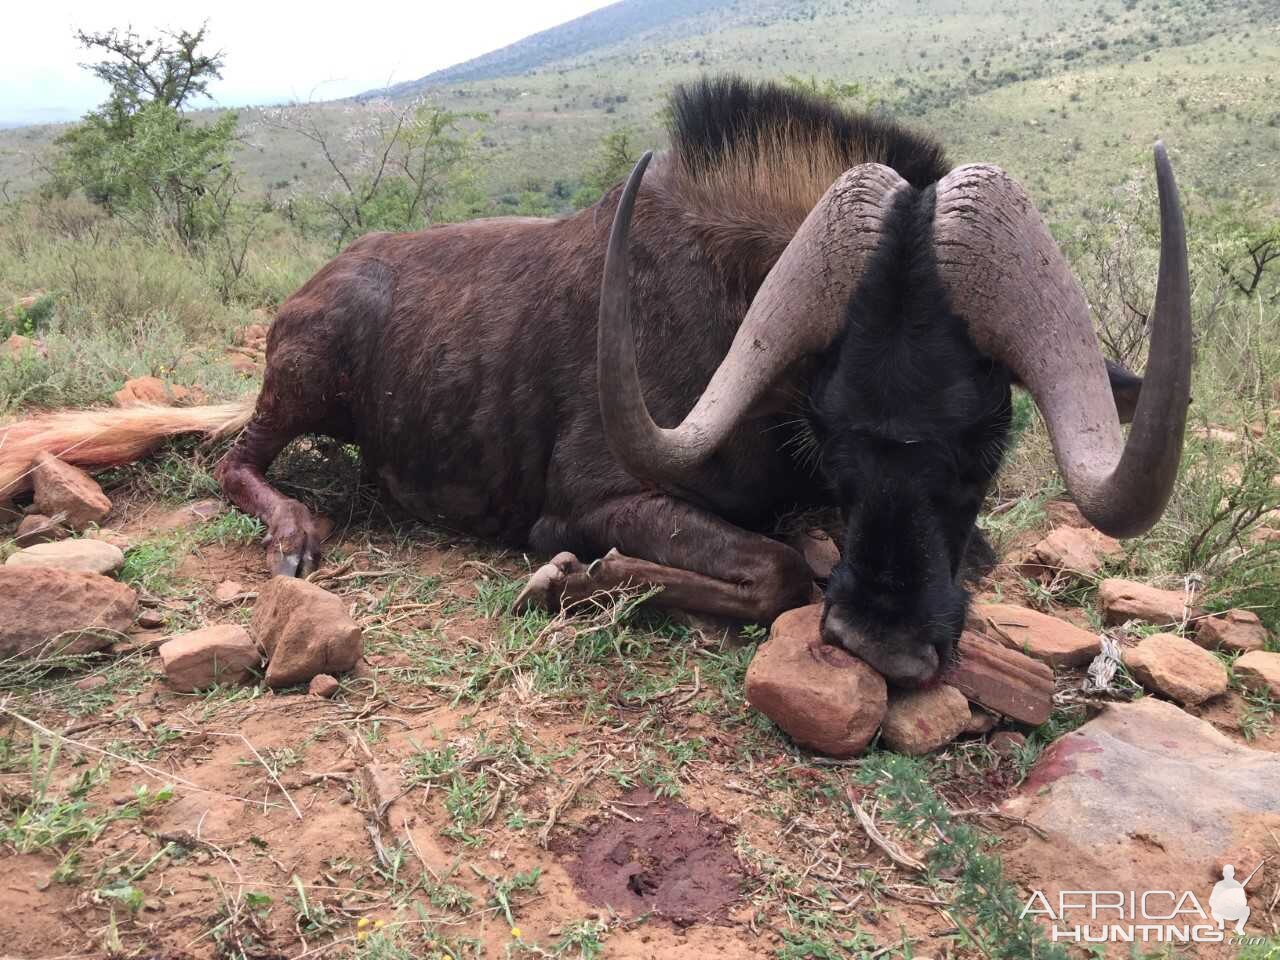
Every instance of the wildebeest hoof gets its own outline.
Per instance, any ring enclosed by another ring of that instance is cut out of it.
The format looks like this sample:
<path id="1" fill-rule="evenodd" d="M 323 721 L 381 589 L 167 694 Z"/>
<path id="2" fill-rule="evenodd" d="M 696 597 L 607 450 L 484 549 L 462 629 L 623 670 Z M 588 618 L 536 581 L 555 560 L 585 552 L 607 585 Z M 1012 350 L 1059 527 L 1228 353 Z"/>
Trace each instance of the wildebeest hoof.
<path id="1" fill-rule="evenodd" d="M 558 554 L 534 572 L 514 602 L 512 608 L 514 613 L 521 614 L 531 609 L 551 610 L 557 607 L 565 579 L 569 574 L 584 572 L 586 568 L 573 553 L 565 551 Z"/>
<path id="2" fill-rule="evenodd" d="M 267 568 L 273 576 L 304 577 L 318 568 L 322 544 L 332 526 L 326 519 L 313 517 L 307 509 L 295 501 L 285 501 L 274 511 L 268 523 L 267 548 Z"/>

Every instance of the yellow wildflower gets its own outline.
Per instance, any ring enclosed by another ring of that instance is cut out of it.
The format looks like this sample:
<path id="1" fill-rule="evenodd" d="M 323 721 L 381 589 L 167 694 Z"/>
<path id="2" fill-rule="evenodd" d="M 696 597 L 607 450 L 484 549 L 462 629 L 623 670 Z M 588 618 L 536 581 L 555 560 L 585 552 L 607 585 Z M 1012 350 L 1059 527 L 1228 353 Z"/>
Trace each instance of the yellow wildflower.
<path id="1" fill-rule="evenodd" d="M 519 940 L 522 936 L 522 930 L 517 926 L 513 926 L 510 931 L 512 937 Z"/>

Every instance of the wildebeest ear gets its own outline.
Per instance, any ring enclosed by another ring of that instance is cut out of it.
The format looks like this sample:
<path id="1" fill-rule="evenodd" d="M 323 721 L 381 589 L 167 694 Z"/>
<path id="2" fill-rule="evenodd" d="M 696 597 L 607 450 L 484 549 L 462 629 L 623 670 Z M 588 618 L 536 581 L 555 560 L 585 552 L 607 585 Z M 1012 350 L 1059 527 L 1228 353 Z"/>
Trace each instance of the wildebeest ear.
<path id="1" fill-rule="evenodd" d="M 1142 385 L 1142 379 L 1117 362 L 1107 359 L 1105 364 L 1116 408 L 1120 422 L 1124 424 L 1132 423 Z"/>

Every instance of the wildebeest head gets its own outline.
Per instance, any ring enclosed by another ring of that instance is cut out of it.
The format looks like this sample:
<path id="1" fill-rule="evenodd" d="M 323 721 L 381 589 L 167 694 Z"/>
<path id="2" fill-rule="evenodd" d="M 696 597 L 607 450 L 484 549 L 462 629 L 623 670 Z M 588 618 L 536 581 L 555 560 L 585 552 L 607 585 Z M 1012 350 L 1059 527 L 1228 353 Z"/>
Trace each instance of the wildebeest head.
<path id="1" fill-rule="evenodd" d="M 632 474 L 680 489 L 696 489 L 699 467 L 769 391 L 808 365 L 809 422 L 821 451 L 822 469 L 848 516 L 842 560 L 831 576 L 825 598 L 822 633 L 902 685 L 922 685 L 938 675 L 962 629 L 967 601 L 959 571 L 976 516 L 1002 455 L 1009 423 L 1011 382 L 1026 386 L 1043 415 L 1064 485 L 1086 518 L 1102 532 L 1121 537 L 1141 534 L 1156 522 L 1168 501 L 1179 462 L 1189 391 L 1191 331 L 1184 229 L 1173 176 L 1162 144 L 1155 147 L 1161 214 L 1161 256 L 1148 365 L 1127 441 L 1082 291 L 1053 239 L 1022 189 L 998 168 L 982 164 L 958 168 L 931 187 L 916 191 L 887 166 L 866 163 L 842 174 L 813 209 L 762 284 L 724 360 L 683 424 L 666 430 L 653 423 L 641 394 L 628 309 L 626 234 L 648 155 L 633 170 L 615 214 L 602 291 L 597 351 L 601 409 L 611 451 Z M 1133 383 L 1120 379 L 1125 407 L 1131 406 Z"/>

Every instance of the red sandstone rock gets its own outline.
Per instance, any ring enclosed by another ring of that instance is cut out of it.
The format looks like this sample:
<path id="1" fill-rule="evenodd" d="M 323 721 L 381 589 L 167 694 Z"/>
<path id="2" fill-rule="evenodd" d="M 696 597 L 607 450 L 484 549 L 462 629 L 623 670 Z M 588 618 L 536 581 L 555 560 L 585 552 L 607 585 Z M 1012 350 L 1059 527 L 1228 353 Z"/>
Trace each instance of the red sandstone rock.
<path id="1" fill-rule="evenodd" d="M 308 691 L 310 695 L 328 699 L 334 696 L 339 688 L 339 681 L 333 676 L 326 674 L 317 674 L 309 683 Z"/>
<path id="2" fill-rule="evenodd" d="M 1196 616 L 1200 611 L 1186 607 L 1187 599 L 1183 591 L 1164 590 L 1128 580 L 1112 578 L 1104 580 L 1099 587 L 1098 598 L 1106 624 L 1116 624 L 1131 620 L 1140 620 L 1156 625 L 1177 625 L 1187 618 Z"/>
<path id="3" fill-rule="evenodd" d="M 887 709 L 887 689 L 884 679 L 872 668 L 840 648 L 822 642 L 819 633 L 821 605 L 815 604 L 786 612 L 775 621 L 769 639 L 756 652 L 746 674 L 746 698 L 751 705 L 766 715 L 801 745 L 835 757 L 852 757 L 863 750 L 873 737 Z"/>
<path id="4" fill-rule="evenodd" d="M 44 543 L 64 539 L 67 535 L 67 531 L 61 524 L 46 516 L 38 514 L 31 514 L 23 517 L 14 536 L 15 543 L 20 547 L 27 547 L 40 543 Z"/>
<path id="5" fill-rule="evenodd" d="M 1269 634 L 1256 614 L 1245 610 L 1232 610 L 1220 616 L 1201 618 L 1195 622 L 1196 630 L 1195 639 L 1198 644 L 1207 649 L 1218 649 L 1241 653 L 1264 649 Z"/>
<path id="6" fill-rule="evenodd" d="M 33 478 L 35 512 L 48 516 L 65 513 L 65 524 L 76 531 L 102 520 L 111 509 L 111 503 L 97 483 L 85 471 L 59 460 L 47 452 L 40 452 L 35 459 Z"/>
<path id="7" fill-rule="evenodd" d="M 993 734 L 988 741 L 990 748 L 999 755 L 1007 759 L 1013 759 L 1025 745 L 1027 739 L 1023 734 L 1015 731 L 1002 730 Z"/>
<path id="8" fill-rule="evenodd" d="M 108 647 L 132 626 L 137 608 L 137 596 L 133 589 L 99 574 L 29 566 L 0 566 L 0 660 L 18 656 L 38 656 L 48 653 L 81 654 Z"/>
<path id="9" fill-rule="evenodd" d="M 113 395 L 113 401 L 116 406 L 123 408 L 142 406 L 172 405 L 172 397 L 166 383 L 153 375 L 128 379 L 120 390 Z"/>
<path id="10" fill-rule="evenodd" d="M 992 711 L 1026 724 L 1037 725 L 1047 720 L 1051 712 L 1054 686 L 1052 670 L 1048 666 L 986 637 L 965 630 L 961 637 L 957 649 L 958 657 L 944 675 L 944 682 L 955 687 L 969 699 Z"/>
<path id="11" fill-rule="evenodd" d="M 17 334 L 12 334 L 4 343 L 0 350 L 0 359 L 7 358 L 16 362 L 21 360 L 24 356 L 47 356 L 47 349 L 42 342 Z"/>
<path id="12" fill-rule="evenodd" d="M 1101 640 L 1096 634 L 1054 617 L 1023 607 L 1006 604 L 975 604 L 973 610 L 984 622 L 983 633 L 997 640 L 1009 648 L 1020 651 L 1053 667 L 1077 666 L 1089 663 L 1101 651 Z"/>
<path id="13" fill-rule="evenodd" d="M 979 735 L 988 733 L 998 724 L 999 718 L 983 708 L 970 705 L 970 718 L 965 728 L 964 732 L 968 734 L 975 734 Z"/>
<path id="14" fill-rule="evenodd" d="M 225 605 L 232 603 L 237 597 L 246 592 L 243 584 L 238 581 L 230 580 L 226 580 L 219 584 L 215 590 L 214 595 L 215 600 L 219 603 Z"/>
<path id="15" fill-rule="evenodd" d="M 200 629 L 168 640 L 158 648 L 168 682 L 174 689 L 185 692 L 194 692 L 218 685 L 237 685 L 251 682 L 261 662 L 259 651 L 248 633 L 239 625 L 225 624 Z"/>
<path id="16" fill-rule="evenodd" d="M 1234 674 L 1246 688 L 1263 693 L 1274 699 L 1280 699 L 1280 653 L 1261 651 L 1252 651 L 1238 658 L 1233 665 Z"/>
<path id="17" fill-rule="evenodd" d="M 252 631 L 269 657 L 265 680 L 271 687 L 281 687 L 308 682 L 319 673 L 341 674 L 351 669 L 362 655 L 362 636 L 360 627 L 350 618 L 342 599 L 318 586 L 300 579 L 276 576 L 261 589 L 252 615 Z"/>
<path id="18" fill-rule="evenodd" d="M 118 570 L 124 563 L 124 554 L 120 549 L 111 544 L 98 540 L 86 538 L 79 538 L 40 543 L 27 547 L 8 557 L 5 563 L 5 567 L 29 566 L 76 570 L 105 575 Z"/>
<path id="19" fill-rule="evenodd" d="M 1049 535 L 1032 547 L 1021 564 L 1022 573 L 1034 579 L 1051 580 L 1061 574 L 1090 577 L 1098 573 L 1106 561 L 1123 557 L 1124 549 L 1120 542 L 1091 528 L 1060 526 L 1051 531 Z"/>
<path id="20" fill-rule="evenodd" d="M 1045 504 L 1045 511 L 1051 527 L 1091 528 L 1091 525 L 1072 501 L 1052 501 Z"/>
<path id="21" fill-rule="evenodd" d="M 883 720 L 881 729 L 883 742 L 895 752 L 916 756 L 930 752 L 949 743 L 964 731 L 969 723 L 971 715 L 967 699 L 959 690 L 947 685 L 942 684 L 927 688 L 910 691 L 895 691 L 890 695 L 887 712 Z"/>
<path id="22" fill-rule="evenodd" d="M 1227 669 L 1215 656 L 1186 638 L 1171 634 L 1155 634 L 1144 639 L 1135 647 L 1125 651 L 1122 658 L 1127 670 L 1146 688 L 1169 697 L 1185 705 L 1196 705 L 1226 692 L 1229 680 Z"/>

